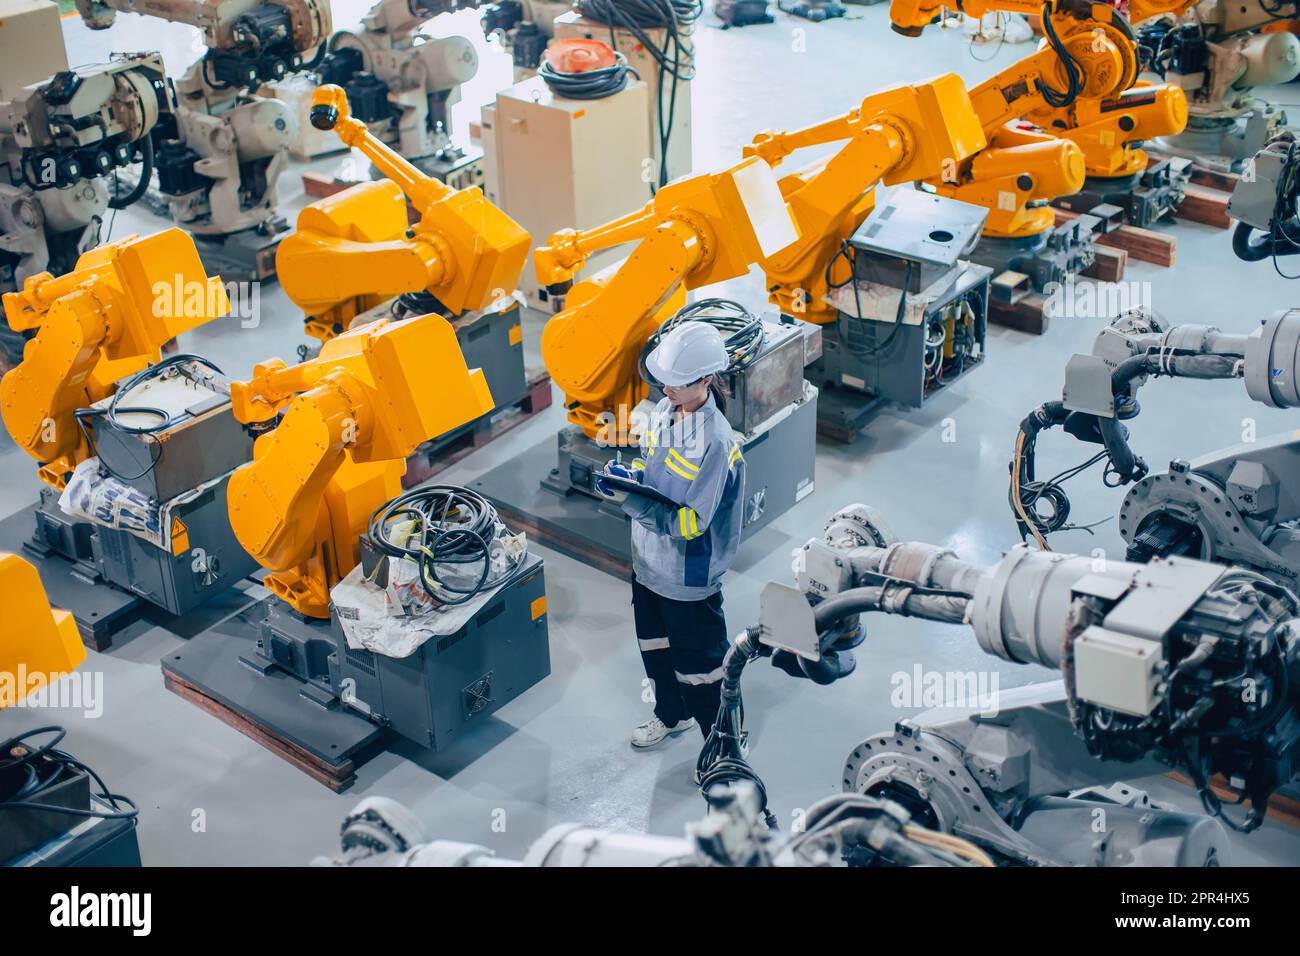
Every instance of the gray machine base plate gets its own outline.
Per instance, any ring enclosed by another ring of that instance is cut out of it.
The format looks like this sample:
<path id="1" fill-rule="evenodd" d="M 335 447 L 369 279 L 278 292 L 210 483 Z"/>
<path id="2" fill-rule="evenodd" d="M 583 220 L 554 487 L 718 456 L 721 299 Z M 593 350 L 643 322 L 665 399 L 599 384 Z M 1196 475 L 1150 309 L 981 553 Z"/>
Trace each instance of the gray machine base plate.
<path id="1" fill-rule="evenodd" d="M 549 435 L 545 440 L 472 482 L 471 487 L 493 502 L 505 522 L 516 530 L 522 530 L 539 543 L 621 578 L 629 579 L 631 575 L 631 544 L 629 520 L 618 506 L 599 502 L 579 491 L 561 495 L 542 486 L 541 480 L 550 475 L 557 463 L 556 438 Z"/>
<path id="2" fill-rule="evenodd" d="M 218 713 L 218 717 L 267 746 L 334 789 L 344 789 L 352 780 L 352 767 L 373 755 L 386 731 L 341 706 L 325 707 L 301 693 L 310 686 L 275 667 L 260 671 L 242 661 L 255 659 L 264 609 L 260 602 L 190 640 L 186 646 L 164 657 L 161 663 L 165 677 L 177 678 L 225 708 L 236 721 Z M 301 760 L 319 765 L 319 775 Z M 338 786 L 323 777 L 327 776 L 338 782 Z"/>
<path id="3" fill-rule="evenodd" d="M 885 399 L 842 388 L 823 386 L 818 396 L 817 415 L 817 426 L 819 434 L 847 443 L 855 441 L 859 433 L 887 403 Z"/>
<path id="4" fill-rule="evenodd" d="M 99 651 L 111 646 L 113 634 L 135 620 L 150 606 L 150 602 L 101 581 L 97 583 L 78 571 L 75 565 L 60 554 L 40 548 L 34 540 L 36 503 L 0 521 L 0 549 L 20 554 L 36 567 L 51 605 L 72 612 L 83 641 L 90 648 Z"/>

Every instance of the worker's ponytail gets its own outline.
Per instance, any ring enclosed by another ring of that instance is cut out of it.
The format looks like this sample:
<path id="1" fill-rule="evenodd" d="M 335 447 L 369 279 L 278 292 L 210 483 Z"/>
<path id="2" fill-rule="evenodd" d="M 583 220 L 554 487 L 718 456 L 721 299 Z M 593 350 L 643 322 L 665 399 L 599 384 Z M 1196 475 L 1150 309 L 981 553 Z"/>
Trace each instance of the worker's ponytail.
<path id="1" fill-rule="evenodd" d="M 712 378 L 709 384 L 709 391 L 719 412 L 725 415 L 727 410 L 727 392 L 720 382 L 719 377 L 715 374 Z"/>

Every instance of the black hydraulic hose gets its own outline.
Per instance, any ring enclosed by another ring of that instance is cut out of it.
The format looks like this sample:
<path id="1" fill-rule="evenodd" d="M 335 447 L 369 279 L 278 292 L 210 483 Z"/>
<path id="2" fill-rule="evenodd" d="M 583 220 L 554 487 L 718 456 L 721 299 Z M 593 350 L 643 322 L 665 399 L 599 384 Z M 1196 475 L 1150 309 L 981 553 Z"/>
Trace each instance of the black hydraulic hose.
<path id="1" fill-rule="evenodd" d="M 138 182 L 132 190 L 125 196 L 121 197 L 114 196 L 109 199 L 109 208 L 115 210 L 123 209 L 133 204 L 143 197 L 149 187 L 155 163 L 155 158 L 152 134 L 147 134 L 141 141 L 141 168 Z"/>
<path id="2" fill-rule="evenodd" d="M 1283 232 L 1281 237 L 1260 231 L 1260 236 L 1257 240 L 1253 235 L 1257 230 L 1245 222 L 1239 222 L 1233 234 L 1232 243 L 1233 250 L 1239 259 L 1249 262 L 1258 261 L 1272 257 L 1300 254 L 1300 246 L 1288 240 Z"/>
<path id="3" fill-rule="evenodd" d="M 1113 471 L 1118 475 L 1121 484 L 1138 480 L 1146 474 L 1147 469 L 1145 464 L 1132 450 L 1127 441 L 1122 424 L 1116 418 L 1097 418 L 1098 428 Z"/>
<path id="4" fill-rule="evenodd" d="M 319 67 L 330 47 L 330 37 L 318 43 L 316 51 L 311 60 L 302 62 L 301 72 L 313 72 Z"/>
<path id="5" fill-rule="evenodd" d="M 1066 108 L 1072 105 L 1077 98 L 1082 88 L 1082 79 L 1078 66 L 1057 34 L 1051 19 L 1051 6 L 1045 3 L 1042 8 L 1041 19 L 1046 40 L 1061 61 L 1067 80 L 1067 88 L 1063 91 L 1056 90 L 1040 78 L 1035 81 L 1038 89 L 1046 103 L 1053 108 Z"/>
<path id="6" fill-rule="evenodd" d="M 1120 484 L 1138 480 L 1148 472 L 1145 463 L 1134 453 L 1127 441 L 1124 428 L 1117 417 L 1108 418 L 1098 417 L 1097 422 L 1100 435 L 1110 461 L 1111 469 L 1118 475 Z M 1112 374 L 1112 392 L 1115 396 L 1126 394 L 1132 381 L 1140 376 L 1157 370 L 1152 367 L 1152 356 L 1144 354 L 1130 357 L 1119 364 Z"/>

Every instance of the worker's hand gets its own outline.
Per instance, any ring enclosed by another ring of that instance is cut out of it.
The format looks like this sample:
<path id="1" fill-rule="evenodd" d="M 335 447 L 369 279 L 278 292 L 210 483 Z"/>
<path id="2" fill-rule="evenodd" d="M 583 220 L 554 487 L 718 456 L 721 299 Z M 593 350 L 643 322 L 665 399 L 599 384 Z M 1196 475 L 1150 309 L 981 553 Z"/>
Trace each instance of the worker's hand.
<path id="1" fill-rule="evenodd" d="M 595 480 L 595 489 L 601 496 L 619 503 L 627 499 L 627 492 L 616 489 L 602 479 L 605 474 L 640 482 L 644 473 L 641 469 L 631 468 L 618 461 L 611 460 L 607 462 L 603 471 Z"/>

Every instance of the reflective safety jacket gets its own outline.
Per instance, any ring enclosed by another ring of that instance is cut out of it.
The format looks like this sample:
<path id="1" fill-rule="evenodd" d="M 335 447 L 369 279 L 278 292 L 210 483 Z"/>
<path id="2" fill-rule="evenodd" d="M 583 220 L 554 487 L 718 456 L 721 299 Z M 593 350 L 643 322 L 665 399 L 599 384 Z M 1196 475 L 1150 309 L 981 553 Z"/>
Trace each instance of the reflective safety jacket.
<path id="1" fill-rule="evenodd" d="M 637 580 L 656 594 L 674 600 L 692 601 L 705 599 L 720 590 L 720 579 L 732 563 L 738 546 L 743 519 L 744 461 L 738 440 L 711 396 L 693 413 L 679 420 L 666 397 L 657 405 L 642 441 L 643 482 L 680 505 L 673 507 L 632 494 L 622 505 L 632 519 L 633 568 Z"/>

